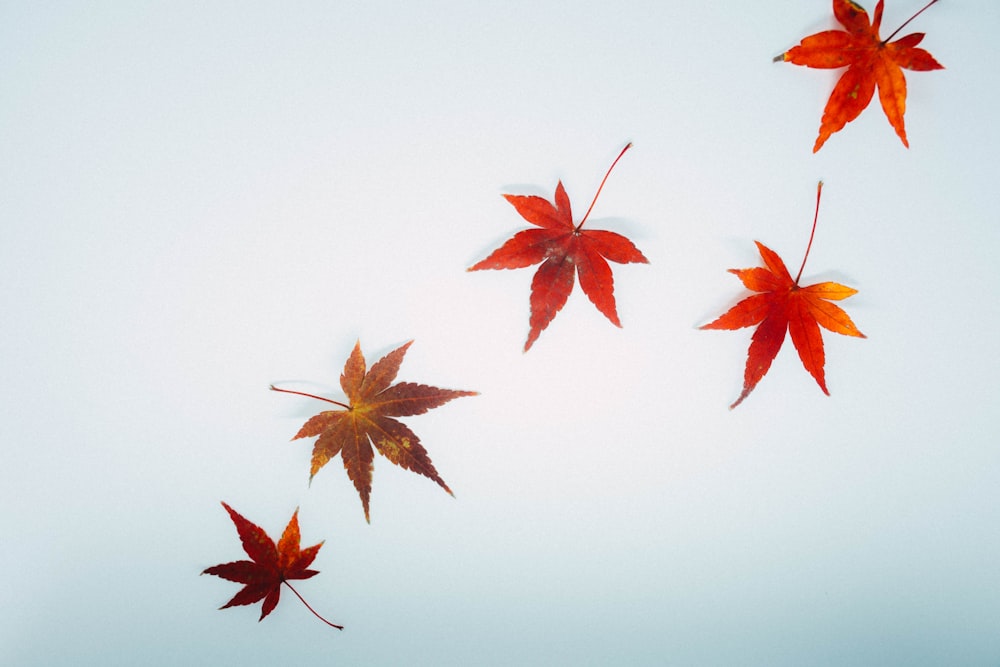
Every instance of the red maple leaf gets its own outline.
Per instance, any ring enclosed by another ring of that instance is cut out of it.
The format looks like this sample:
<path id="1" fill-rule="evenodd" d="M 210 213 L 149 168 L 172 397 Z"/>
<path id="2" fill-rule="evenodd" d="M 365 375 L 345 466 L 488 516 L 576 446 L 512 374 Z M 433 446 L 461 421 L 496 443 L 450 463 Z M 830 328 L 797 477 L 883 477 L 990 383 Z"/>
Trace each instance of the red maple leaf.
<path id="1" fill-rule="evenodd" d="M 808 245 L 802 264 L 794 282 L 779 255 L 759 242 L 755 242 L 767 268 L 730 269 L 748 289 L 760 293 L 745 298 L 716 320 L 699 328 L 732 330 L 759 325 L 752 337 L 746 365 L 743 391 L 729 409 L 735 408 L 746 398 L 766 373 L 781 347 L 787 330 L 805 368 L 815 379 L 825 394 L 829 395 L 824 376 L 825 356 L 820 326 L 836 333 L 864 338 L 845 311 L 828 300 L 840 300 L 856 294 L 857 290 L 832 282 L 825 282 L 803 287 L 798 285 L 814 236 L 822 187 L 821 181 L 817 189 L 816 213 Z"/>
<path id="2" fill-rule="evenodd" d="M 396 376 L 411 341 L 383 357 L 366 374 L 366 364 L 358 341 L 346 364 L 340 382 L 349 404 L 306 393 L 270 386 L 272 390 L 310 397 L 340 406 L 343 410 L 324 411 L 310 418 L 292 439 L 319 436 L 313 450 L 310 479 L 333 457 L 340 453 L 345 468 L 361 498 L 366 519 L 370 522 L 369 507 L 374 455 L 372 445 L 393 463 L 432 479 L 451 495 L 451 490 L 438 474 L 420 440 L 407 426 L 393 418 L 422 414 L 457 397 L 478 395 L 478 392 L 450 390 L 407 382 L 390 385 Z"/>
<path id="3" fill-rule="evenodd" d="M 235 524 L 244 549 L 251 560 L 241 560 L 206 568 L 201 574 L 209 574 L 246 585 L 235 596 L 220 609 L 236 606 L 252 604 L 263 600 L 260 620 L 270 614 L 279 602 L 281 584 L 287 585 L 315 616 L 329 625 L 342 630 L 343 626 L 331 623 L 318 614 L 291 585 L 288 580 L 311 578 L 319 572 L 307 568 L 312 563 L 321 547 L 323 542 L 300 551 L 300 535 L 297 515 L 298 509 L 294 512 L 279 541 L 275 543 L 262 528 L 249 521 L 223 502 L 222 504 Z"/>
<path id="4" fill-rule="evenodd" d="M 615 325 L 621 328 L 614 295 L 612 271 L 606 260 L 622 263 L 649 263 L 643 255 L 629 239 L 612 231 L 582 229 L 611 171 L 625 152 L 632 146 L 630 142 L 614 161 L 602 181 L 589 208 L 579 224 L 573 223 L 569 199 L 560 179 L 555 192 L 555 205 L 538 196 L 503 195 L 528 222 L 542 229 L 523 229 L 483 260 L 470 267 L 468 271 L 523 268 L 542 262 L 532 281 L 530 300 L 530 330 L 523 351 L 528 350 L 565 304 L 574 286 L 574 274 L 578 275 L 582 289 L 599 311 Z"/>
<path id="5" fill-rule="evenodd" d="M 847 31 L 835 30 L 824 31 L 805 38 L 796 46 L 774 59 L 814 68 L 848 68 L 838 81 L 825 107 L 818 136 L 812 152 L 818 151 L 830 136 L 858 117 L 870 102 L 877 86 L 882 108 L 903 144 L 908 147 L 903 118 L 906 104 L 906 82 L 902 70 L 926 71 L 943 68 L 928 51 L 917 47 L 924 37 L 924 33 L 913 33 L 893 42 L 889 41 L 908 23 L 938 0 L 933 0 L 904 23 L 885 40 L 879 37 L 884 1 L 878 0 L 871 24 L 865 9 L 850 0 L 833 0 L 833 11 L 836 18 Z"/>

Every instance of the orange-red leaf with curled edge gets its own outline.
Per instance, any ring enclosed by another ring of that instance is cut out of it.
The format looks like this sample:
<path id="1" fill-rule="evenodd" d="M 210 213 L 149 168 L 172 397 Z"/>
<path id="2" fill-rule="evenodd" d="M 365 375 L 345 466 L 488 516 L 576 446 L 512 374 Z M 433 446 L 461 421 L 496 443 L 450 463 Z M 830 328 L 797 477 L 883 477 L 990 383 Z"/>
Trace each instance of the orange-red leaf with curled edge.
<path id="1" fill-rule="evenodd" d="M 607 260 L 619 263 L 649 263 L 633 243 L 623 235 L 611 231 L 582 229 L 590 210 L 578 225 L 573 222 L 570 201 L 560 180 L 557 184 L 553 203 L 539 196 L 503 195 L 525 220 L 539 228 L 519 231 L 486 258 L 470 267 L 468 271 L 523 268 L 541 263 L 532 280 L 530 298 L 529 334 L 523 350 L 528 350 L 567 302 L 577 277 L 584 292 L 599 311 L 616 326 L 621 327 L 615 302 L 613 274 Z M 612 165 L 616 163 L 632 144 L 628 144 Z"/>
<path id="2" fill-rule="evenodd" d="M 865 9 L 850 0 L 833 0 L 834 15 L 847 31 L 829 30 L 806 37 L 797 45 L 774 59 L 814 68 L 848 68 L 837 82 L 825 108 L 813 152 L 817 152 L 830 136 L 858 117 L 871 101 L 877 87 L 881 106 L 904 146 L 909 147 L 904 125 L 906 101 L 906 82 L 902 70 L 927 71 L 943 68 L 928 51 L 917 47 L 924 37 L 924 33 L 913 33 L 892 42 L 880 38 L 879 31 L 885 0 L 879 0 L 871 23 Z M 924 9 L 938 1 L 933 0 Z"/>
<path id="3" fill-rule="evenodd" d="M 366 374 L 365 360 L 358 341 L 346 363 L 340 382 L 349 404 L 345 404 L 310 394 L 272 387 L 276 391 L 302 395 L 336 404 L 345 409 L 320 412 L 308 420 L 292 439 L 318 436 L 313 449 L 310 479 L 331 459 L 340 454 L 345 468 L 361 498 L 366 521 L 370 521 L 369 503 L 372 481 L 374 454 L 373 446 L 392 463 L 430 478 L 452 495 L 451 490 L 439 475 L 419 439 L 407 426 L 393 418 L 418 415 L 458 397 L 478 395 L 478 392 L 451 390 L 407 382 L 392 385 L 411 341 L 377 361 Z"/>
<path id="4" fill-rule="evenodd" d="M 344 627 L 329 622 L 314 611 L 287 581 L 295 579 L 308 579 L 319 573 L 309 568 L 323 543 L 300 550 L 300 535 L 297 517 L 298 509 L 294 512 L 279 541 L 275 543 L 262 528 L 246 519 L 223 501 L 223 506 L 229 514 L 238 531 L 244 550 L 251 559 L 231 562 L 210 567 L 204 570 L 201 574 L 210 574 L 235 582 L 245 584 L 243 588 L 220 609 L 251 604 L 263 600 L 260 621 L 272 612 L 279 602 L 281 584 L 287 585 L 312 613 L 330 626 L 340 629 Z"/>

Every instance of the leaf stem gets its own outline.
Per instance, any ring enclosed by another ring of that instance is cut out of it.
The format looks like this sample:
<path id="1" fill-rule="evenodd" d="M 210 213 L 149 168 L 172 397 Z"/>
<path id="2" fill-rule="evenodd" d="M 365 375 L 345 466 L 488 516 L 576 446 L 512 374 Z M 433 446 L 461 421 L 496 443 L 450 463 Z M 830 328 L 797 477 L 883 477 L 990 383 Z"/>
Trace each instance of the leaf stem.
<path id="1" fill-rule="evenodd" d="M 332 623 L 324 618 L 316 612 L 287 580 L 283 580 L 283 583 L 289 587 L 292 591 L 315 616 L 328 625 L 343 631 L 344 626 L 339 625 Z"/>
<path id="2" fill-rule="evenodd" d="M 801 265 L 795 280 L 796 287 L 798 284 L 811 248 L 817 224 L 821 193 L 823 185 L 823 181 L 819 181 L 817 187 L 816 208 L 811 233 L 805 254 Z"/>
<path id="3" fill-rule="evenodd" d="M 351 406 L 345 404 L 334 400 L 319 396 L 303 392 L 296 391 L 278 388 L 273 385 L 270 385 L 270 389 L 274 391 L 299 395 L 316 399 L 337 405 L 345 409 L 350 410 Z"/>
<path id="4" fill-rule="evenodd" d="M 607 179 L 614 167 L 628 149 L 633 145 L 630 141 L 622 150 L 609 168 L 596 192 L 591 204 L 581 221 L 576 227 L 574 231 L 579 231 L 590 214 Z"/>
<path id="5" fill-rule="evenodd" d="M 909 23 L 927 9 L 939 0 L 931 0 L 930 2 L 917 12 L 901 25 L 888 37 L 881 42 L 883 45 L 887 43 Z"/>

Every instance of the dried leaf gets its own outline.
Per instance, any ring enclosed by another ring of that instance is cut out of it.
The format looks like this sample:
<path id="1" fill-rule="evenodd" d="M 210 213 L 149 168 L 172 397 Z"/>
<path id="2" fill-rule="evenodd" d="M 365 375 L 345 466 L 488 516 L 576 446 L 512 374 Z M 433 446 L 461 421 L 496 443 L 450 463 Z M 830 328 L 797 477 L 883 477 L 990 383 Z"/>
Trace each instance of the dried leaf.
<path id="1" fill-rule="evenodd" d="M 224 502 L 222 504 L 235 524 L 244 549 L 251 561 L 243 560 L 218 565 L 205 569 L 201 574 L 210 574 L 245 585 L 233 598 L 220 609 L 263 602 L 260 620 L 267 616 L 278 605 L 281 584 L 287 585 L 312 613 L 325 623 L 339 629 L 344 627 L 329 622 L 317 613 L 287 581 L 294 579 L 308 579 L 319 573 L 309 568 L 323 543 L 301 550 L 297 510 L 293 514 L 279 541 L 275 543 L 262 528 L 249 521 Z"/>
<path id="2" fill-rule="evenodd" d="M 301 395 L 335 404 L 344 409 L 321 412 L 308 420 L 292 439 L 318 436 L 313 452 L 310 479 L 331 459 L 340 454 L 346 471 L 360 495 L 366 519 L 370 521 L 369 508 L 374 456 L 372 445 L 393 463 L 434 480 L 449 494 L 454 495 L 437 472 L 419 439 L 406 425 L 394 418 L 421 414 L 458 397 L 478 395 L 478 392 L 450 390 L 408 382 L 391 385 L 397 374 L 403 358 L 412 341 L 382 357 L 366 374 L 366 364 L 358 341 L 346 364 L 340 382 L 349 404 L 306 393 L 271 387 L 272 390 Z"/>

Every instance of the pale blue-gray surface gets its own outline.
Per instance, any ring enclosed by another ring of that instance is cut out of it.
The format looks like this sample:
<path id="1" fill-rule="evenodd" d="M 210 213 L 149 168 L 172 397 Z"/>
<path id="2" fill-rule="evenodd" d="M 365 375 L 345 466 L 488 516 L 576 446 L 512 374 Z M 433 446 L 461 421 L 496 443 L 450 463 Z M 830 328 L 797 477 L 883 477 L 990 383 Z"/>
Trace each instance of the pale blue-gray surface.
<path id="1" fill-rule="evenodd" d="M 0 6 L 0 336 L 3 463 L 0 467 L 0 663 L 12 665 L 334 664 L 339 665 L 986 665 L 1000 662 L 1000 520 L 998 232 L 997 3 L 940 2 L 909 27 L 948 69 L 908 74 L 907 151 L 876 104 L 812 155 L 821 112 L 837 74 L 770 62 L 803 36 L 832 26 L 829 1 L 736 3 L 534 2 L 21 2 Z M 370 361 L 414 337 L 399 378 L 482 392 L 410 420 L 456 498 L 418 476 L 376 459 L 370 527 L 338 460 L 307 485 L 310 444 L 288 440 L 321 404 L 267 391 L 269 382 L 296 382 L 336 397 L 342 365 L 357 337 Z M 526 355 L 529 271 L 464 272 L 524 223 L 501 193 L 551 194 L 561 178 L 580 217 L 613 156 L 630 140 L 636 144 L 614 171 L 588 225 L 627 232 L 652 263 L 614 267 L 622 331 L 608 324 L 579 291 Z M 797 268 L 809 234 L 816 180 L 826 180 L 817 235 L 803 281 L 836 280 L 860 289 L 844 304 L 868 340 L 826 334 L 828 397 L 822 394 L 788 345 L 754 393 L 734 412 L 750 333 L 697 331 L 745 293 L 727 268 L 757 266 L 756 238 Z M 299 505 L 304 544 L 327 540 L 315 564 L 322 574 L 297 586 L 318 611 L 348 628 L 341 634 L 320 624 L 291 594 L 259 625 L 259 606 L 216 611 L 239 587 L 199 571 L 243 555 L 221 499 L 276 536 Z M 892 0 L 885 15 L 886 34 L 924 3 Z"/>

